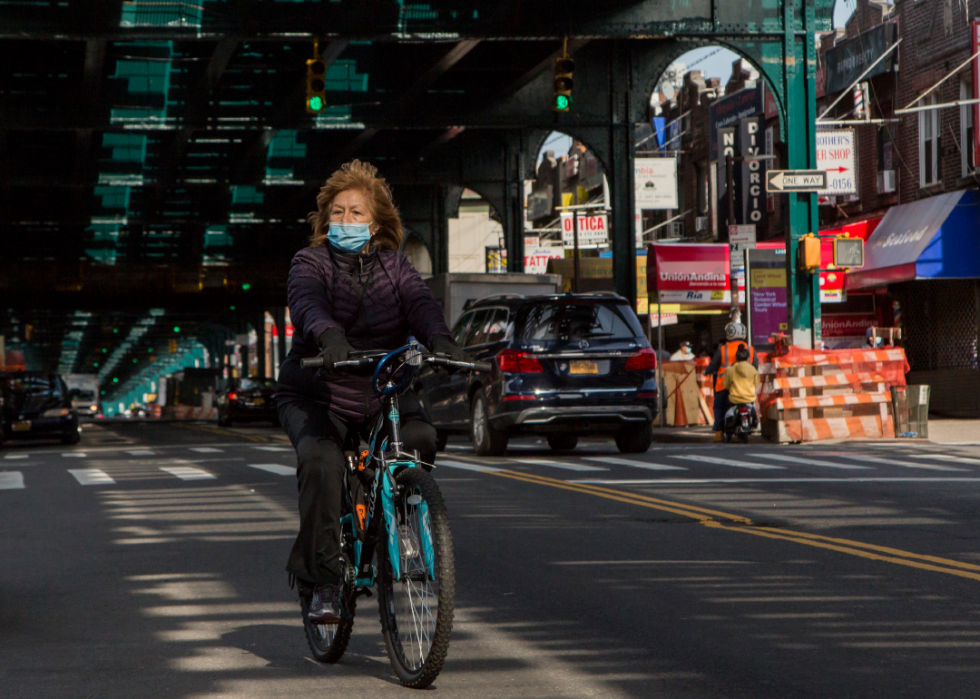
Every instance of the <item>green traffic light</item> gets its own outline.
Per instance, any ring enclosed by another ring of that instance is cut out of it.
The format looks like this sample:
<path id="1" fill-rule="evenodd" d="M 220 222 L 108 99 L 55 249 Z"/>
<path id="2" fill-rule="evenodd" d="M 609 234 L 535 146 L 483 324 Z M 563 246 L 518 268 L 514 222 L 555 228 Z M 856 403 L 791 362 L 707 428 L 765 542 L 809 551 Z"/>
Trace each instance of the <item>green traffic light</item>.
<path id="1" fill-rule="evenodd" d="M 323 98 L 318 95 L 314 95 L 309 98 L 308 103 L 309 108 L 313 111 L 318 112 L 324 109 L 325 106 Z"/>
<path id="2" fill-rule="evenodd" d="M 555 96 L 555 108 L 560 111 L 568 110 L 571 101 L 569 96 L 563 94 L 559 94 Z"/>
<path id="3" fill-rule="evenodd" d="M 241 288 L 246 291 L 250 289 L 251 287 L 250 283 L 243 283 Z"/>
<path id="4" fill-rule="evenodd" d="M 113 379 L 113 383 L 118 383 L 118 377 L 114 377 Z"/>
<path id="5" fill-rule="evenodd" d="M 180 328 L 179 326 L 174 326 L 173 330 L 175 333 L 179 333 L 181 329 Z"/>

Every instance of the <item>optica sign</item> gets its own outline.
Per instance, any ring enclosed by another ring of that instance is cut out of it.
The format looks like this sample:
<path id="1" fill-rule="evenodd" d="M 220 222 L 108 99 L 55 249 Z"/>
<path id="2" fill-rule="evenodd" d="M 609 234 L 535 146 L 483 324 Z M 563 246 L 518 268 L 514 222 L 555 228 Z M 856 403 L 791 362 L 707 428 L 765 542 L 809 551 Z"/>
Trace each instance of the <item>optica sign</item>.
<path id="1" fill-rule="evenodd" d="M 572 248 L 574 244 L 574 222 L 577 218 L 578 226 L 578 248 L 589 248 L 606 247 L 609 241 L 608 230 L 608 220 L 606 215 L 575 215 L 563 212 L 560 216 L 562 232 L 562 243 L 565 248 Z"/>
<path id="2" fill-rule="evenodd" d="M 651 303 L 658 297 L 663 303 L 726 304 L 731 303 L 729 249 L 725 244 L 651 244 L 648 251 L 648 289 Z M 649 275 L 651 269 L 656 273 Z"/>

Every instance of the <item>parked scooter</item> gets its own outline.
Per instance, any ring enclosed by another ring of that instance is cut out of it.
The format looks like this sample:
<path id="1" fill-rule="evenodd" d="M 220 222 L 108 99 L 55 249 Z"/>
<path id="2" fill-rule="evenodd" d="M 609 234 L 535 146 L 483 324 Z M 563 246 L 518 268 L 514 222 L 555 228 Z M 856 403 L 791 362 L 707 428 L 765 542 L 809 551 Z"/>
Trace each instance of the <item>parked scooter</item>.
<path id="1" fill-rule="evenodd" d="M 758 419 L 754 404 L 738 404 L 732 406 L 727 412 L 725 416 L 723 435 L 725 443 L 730 443 L 735 439 L 742 443 L 748 443 L 749 436 L 758 426 Z"/>

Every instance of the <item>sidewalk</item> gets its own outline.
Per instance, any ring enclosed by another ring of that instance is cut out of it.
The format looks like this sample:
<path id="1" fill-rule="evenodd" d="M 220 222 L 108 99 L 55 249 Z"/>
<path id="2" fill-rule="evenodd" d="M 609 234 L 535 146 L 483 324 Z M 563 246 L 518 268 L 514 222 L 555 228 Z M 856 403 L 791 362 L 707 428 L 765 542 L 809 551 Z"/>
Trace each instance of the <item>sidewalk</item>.
<path id="1" fill-rule="evenodd" d="M 980 446 L 980 420 L 956 419 L 929 419 L 929 442 L 940 444 L 972 443 Z M 653 428 L 654 443 L 685 443 L 689 444 L 710 443 L 713 435 L 712 430 L 707 426 L 681 427 L 659 427 L 655 424 Z M 833 444 L 848 441 L 883 441 L 881 440 L 824 440 L 819 444 Z M 888 441 L 915 443 L 922 444 L 927 440 L 913 439 L 887 440 Z M 770 443 L 757 433 L 751 436 L 751 442 Z"/>
<path id="2" fill-rule="evenodd" d="M 930 419 L 928 426 L 929 441 L 939 444 L 971 443 L 980 444 L 980 420 L 960 419 Z"/>

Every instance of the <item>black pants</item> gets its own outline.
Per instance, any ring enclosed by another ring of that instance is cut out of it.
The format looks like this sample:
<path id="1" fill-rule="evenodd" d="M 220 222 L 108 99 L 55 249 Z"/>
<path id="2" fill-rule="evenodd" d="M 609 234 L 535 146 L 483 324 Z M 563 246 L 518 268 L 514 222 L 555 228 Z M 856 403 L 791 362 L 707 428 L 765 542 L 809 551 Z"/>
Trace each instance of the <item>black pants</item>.
<path id="1" fill-rule="evenodd" d="M 280 419 L 297 453 L 298 465 L 297 471 L 299 496 L 300 529 L 285 569 L 299 579 L 314 584 L 334 584 L 340 580 L 340 524 L 342 493 L 346 465 L 343 450 L 349 436 L 353 433 L 366 440 L 377 418 L 376 414 L 361 422 L 342 419 L 311 399 L 296 399 L 279 404 Z M 399 397 L 401 437 L 405 451 L 418 450 L 422 461 L 433 464 L 436 452 L 437 435 L 415 396 L 410 393 Z"/>

